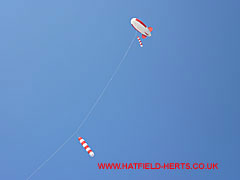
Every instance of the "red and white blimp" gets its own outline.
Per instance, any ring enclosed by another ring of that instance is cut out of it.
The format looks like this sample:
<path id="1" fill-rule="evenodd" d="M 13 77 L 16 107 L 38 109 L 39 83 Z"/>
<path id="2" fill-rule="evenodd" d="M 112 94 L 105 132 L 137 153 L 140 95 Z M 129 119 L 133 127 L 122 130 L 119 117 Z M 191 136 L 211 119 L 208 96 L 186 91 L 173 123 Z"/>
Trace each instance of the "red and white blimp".
<path id="1" fill-rule="evenodd" d="M 150 37 L 151 35 L 151 33 L 153 29 L 152 27 L 148 27 L 140 20 L 136 18 L 132 18 L 131 20 L 131 24 L 135 29 L 136 30 L 142 34 L 142 38 L 145 39 L 146 37 Z"/>

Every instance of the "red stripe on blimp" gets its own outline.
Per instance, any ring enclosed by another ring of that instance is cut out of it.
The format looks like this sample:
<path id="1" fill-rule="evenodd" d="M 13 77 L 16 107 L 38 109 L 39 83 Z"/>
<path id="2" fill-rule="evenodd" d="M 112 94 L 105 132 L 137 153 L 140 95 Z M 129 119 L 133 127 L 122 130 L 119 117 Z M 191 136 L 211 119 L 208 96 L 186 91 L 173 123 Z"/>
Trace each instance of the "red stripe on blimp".
<path id="1" fill-rule="evenodd" d="M 145 27 L 147 27 L 143 22 L 136 18 L 136 22 L 137 21 Z"/>

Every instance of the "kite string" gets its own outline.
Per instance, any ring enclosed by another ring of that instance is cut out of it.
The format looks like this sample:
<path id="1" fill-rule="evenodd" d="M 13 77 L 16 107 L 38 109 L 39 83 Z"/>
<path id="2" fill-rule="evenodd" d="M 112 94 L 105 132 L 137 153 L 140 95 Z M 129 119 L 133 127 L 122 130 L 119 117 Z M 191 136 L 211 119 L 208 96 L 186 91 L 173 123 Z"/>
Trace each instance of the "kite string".
<path id="1" fill-rule="evenodd" d="M 65 145 L 66 144 L 70 141 L 72 137 L 76 135 L 80 129 L 88 119 L 91 114 L 103 96 L 109 86 L 111 82 L 118 72 L 129 51 L 136 37 L 137 33 L 135 33 L 134 37 L 131 42 L 129 46 L 121 60 L 113 73 L 98 97 L 95 101 L 94 103 L 87 114 L 84 118 L 83 120 L 77 128 L 72 134 L 72 135 L 67 138 L 64 143 L 59 146 L 55 152 L 54 152 L 43 162 L 30 174 L 26 180 L 28 180 L 34 175 L 50 160 L 62 149 Z"/>
<path id="2" fill-rule="evenodd" d="M 115 70 L 112 74 L 109 80 L 106 84 L 105 86 L 98 97 L 89 111 L 82 122 L 78 127 L 76 131 L 75 130 L 76 134 L 83 125 L 89 117 L 103 96 L 110 84 L 113 79 L 118 72 L 120 68 L 128 53 L 135 39 L 136 33 L 130 44 L 124 55 L 118 65 Z"/>

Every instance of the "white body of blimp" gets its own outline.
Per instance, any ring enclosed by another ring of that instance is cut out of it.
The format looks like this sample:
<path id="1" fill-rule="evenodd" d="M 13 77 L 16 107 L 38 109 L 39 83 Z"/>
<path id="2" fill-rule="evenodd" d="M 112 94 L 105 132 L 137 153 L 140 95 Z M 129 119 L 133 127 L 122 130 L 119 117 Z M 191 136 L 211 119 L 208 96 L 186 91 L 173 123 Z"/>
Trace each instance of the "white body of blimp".
<path id="1" fill-rule="evenodd" d="M 152 27 L 148 27 L 140 20 L 136 18 L 132 18 L 131 20 L 131 24 L 136 30 L 142 34 L 142 38 L 150 37 L 151 35 Z"/>

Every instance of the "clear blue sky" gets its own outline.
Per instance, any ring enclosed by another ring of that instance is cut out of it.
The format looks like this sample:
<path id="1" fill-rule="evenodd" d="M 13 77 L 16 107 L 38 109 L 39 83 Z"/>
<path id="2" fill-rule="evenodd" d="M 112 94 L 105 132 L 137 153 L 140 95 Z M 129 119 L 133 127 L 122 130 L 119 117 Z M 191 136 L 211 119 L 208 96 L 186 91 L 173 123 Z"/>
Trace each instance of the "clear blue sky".
<path id="1" fill-rule="evenodd" d="M 134 179 L 196 180 L 203 179 L 239 179 L 238 169 L 240 146 L 239 140 L 240 92 L 239 78 L 240 74 L 240 49 L 239 0 L 210 0 L 194 1 L 190 0 L 118 1 L 43 0 L 39 1 L 25 0 L 9 0 L 0 2 L 0 139 L 0 179 L 11 180 L 25 179 L 65 141 L 82 121 L 124 54 L 135 32 L 130 23 L 131 17 L 138 17 L 147 25 L 153 27 L 152 37 L 142 41 L 145 48 L 140 48 L 136 39 L 120 70 L 93 113 L 78 133 L 88 141 L 97 156 L 91 159 L 78 142 L 76 136 L 34 176 L 32 180 L 101 179 L 107 180 Z M 97 162 L 218 162 L 220 169 L 215 171 L 183 170 L 151 170 L 108 171 L 98 170 Z"/>

